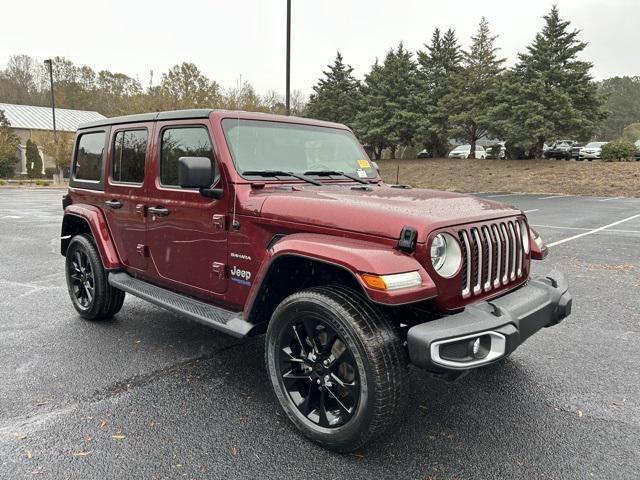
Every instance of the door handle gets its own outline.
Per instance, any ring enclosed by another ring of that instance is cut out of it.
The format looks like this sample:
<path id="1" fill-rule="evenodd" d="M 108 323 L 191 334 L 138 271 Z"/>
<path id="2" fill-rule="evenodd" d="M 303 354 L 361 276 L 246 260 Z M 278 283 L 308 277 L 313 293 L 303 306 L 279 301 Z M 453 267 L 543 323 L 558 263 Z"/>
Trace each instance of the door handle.
<path id="1" fill-rule="evenodd" d="M 167 208 L 163 207 L 147 207 L 147 212 L 153 215 L 160 216 L 167 216 L 169 215 L 169 211 Z"/>
<path id="2" fill-rule="evenodd" d="M 113 209 L 118 209 L 122 207 L 123 205 L 120 201 L 116 200 L 107 200 L 106 202 L 105 200 L 105 205 Z"/>

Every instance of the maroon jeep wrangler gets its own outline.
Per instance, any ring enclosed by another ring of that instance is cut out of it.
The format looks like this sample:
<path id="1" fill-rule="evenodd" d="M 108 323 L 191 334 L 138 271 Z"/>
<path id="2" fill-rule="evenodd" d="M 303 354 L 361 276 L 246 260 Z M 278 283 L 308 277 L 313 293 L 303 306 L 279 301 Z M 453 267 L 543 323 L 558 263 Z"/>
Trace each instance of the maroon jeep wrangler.
<path id="1" fill-rule="evenodd" d="M 555 272 L 531 279 L 529 261 L 544 259 L 548 250 L 519 209 L 475 197 L 384 183 L 351 131 L 342 125 L 306 119 L 252 113 L 209 110 L 186 110 L 127 116 L 82 124 L 76 135 L 69 193 L 63 198 L 64 214 L 61 247 L 70 297 L 81 318 L 103 320 L 119 312 L 127 292 L 173 312 L 239 338 L 265 333 L 265 362 L 273 390 L 284 412 L 304 435 L 328 448 L 346 452 L 360 447 L 397 423 L 406 395 L 406 372 L 408 363 L 448 378 L 505 358 L 537 330 L 557 324 L 571 312 L 571 297 L 563 274 Z"/>

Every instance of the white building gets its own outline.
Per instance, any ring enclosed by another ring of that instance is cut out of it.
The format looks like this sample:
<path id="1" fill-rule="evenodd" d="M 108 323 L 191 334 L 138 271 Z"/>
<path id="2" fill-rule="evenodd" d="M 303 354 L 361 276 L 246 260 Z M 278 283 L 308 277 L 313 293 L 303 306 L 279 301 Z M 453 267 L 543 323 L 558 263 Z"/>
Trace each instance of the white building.
<path id="1" fill-rule="evenodd" d="M 26 153 L 26 145 L 27 139 L 38 142 L 34 136 L 37 132 L 53 131 L 52 109 L 48 107 L 31 106 L 0 103 L 0 108 L 4 113 L 10 124 L 10 130 L 20 138 L 19 154 L 20 162 L 16 169 L 17 174 L 27 174 Z M 79 124 L 86 122 L 106 118 L 98 112 L 56 108 L 56 130 L 62 132 L 75 132 Z M 43 162 L 43 175 L 45 168 L 55 166 L 53 159 L 45 156 L 42 147 L 38 145 Z"/>

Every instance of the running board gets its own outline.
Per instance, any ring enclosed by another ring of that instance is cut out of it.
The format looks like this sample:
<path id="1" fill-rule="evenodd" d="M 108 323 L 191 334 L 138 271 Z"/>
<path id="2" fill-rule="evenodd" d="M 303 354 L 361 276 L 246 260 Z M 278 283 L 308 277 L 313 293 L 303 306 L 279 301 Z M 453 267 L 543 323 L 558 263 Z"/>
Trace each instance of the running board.
<path id="1" fill-rule="evenodd" d="M 247 337 L 255 325 L 244 320 L 241 312 L 235 312 L 211 305 L 157 286 L 131 276 L 124 272 L 110 272 L 108 278 L 109 284 L 116 288 L 124 291 L 170 311 L 238 338 Z"/>

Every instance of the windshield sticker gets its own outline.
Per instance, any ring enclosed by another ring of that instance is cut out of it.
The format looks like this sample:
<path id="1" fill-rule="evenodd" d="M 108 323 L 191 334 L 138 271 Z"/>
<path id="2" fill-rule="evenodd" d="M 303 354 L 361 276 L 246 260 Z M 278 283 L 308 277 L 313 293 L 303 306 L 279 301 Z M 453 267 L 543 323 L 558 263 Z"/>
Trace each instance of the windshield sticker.
<path id="1" fill-rule="evenodd" d="M 365 159 L 360 159 L 362 160 L 358 160 L 358 164 L 360 168 L 365 169 L 370 169 L 371 167 L 371 165 L 369 161 Z"/>
<path id="2" fill-rule="evenodd" d="M 358 177 L 362 178 L 366 178 L 367 177 L 367 173 L 363 170 L 362 169 L 358 169 L 356 173 L 357 173 Z"/>
<path id="3" fill-rule="evenodd" d="M 248 270 L 243 270 L 235 266 L 234 265 L 230 273 L 231 273 L 231 280 L 242 285 L 249 286 L 251 285 L 250 278 L 251 280 L 251 272 L 247 271 Z"/>

